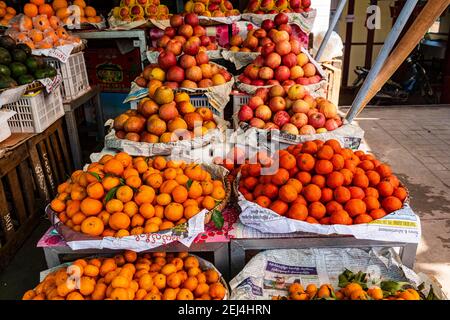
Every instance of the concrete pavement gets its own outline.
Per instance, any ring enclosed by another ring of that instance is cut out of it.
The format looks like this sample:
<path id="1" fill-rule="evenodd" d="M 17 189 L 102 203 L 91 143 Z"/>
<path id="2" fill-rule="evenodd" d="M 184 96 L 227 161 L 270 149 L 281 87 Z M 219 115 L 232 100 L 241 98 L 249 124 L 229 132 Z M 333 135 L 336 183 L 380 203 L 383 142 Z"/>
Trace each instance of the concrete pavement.
<path id="1" fill-rule="evenodd" d="M 415 270 L 434 276 L 441 284 L 446 295 L 450 298 L 450 125 L 450 107 L 367 107 L 356 120 L 365 131 L 365 145 L 382 161 L 386 161 L 392 166 L 393 170 L 406 185 L 410 191 L 412 208 L 421 219 L 422 227 L 422 238 L 418 248 Z"/>

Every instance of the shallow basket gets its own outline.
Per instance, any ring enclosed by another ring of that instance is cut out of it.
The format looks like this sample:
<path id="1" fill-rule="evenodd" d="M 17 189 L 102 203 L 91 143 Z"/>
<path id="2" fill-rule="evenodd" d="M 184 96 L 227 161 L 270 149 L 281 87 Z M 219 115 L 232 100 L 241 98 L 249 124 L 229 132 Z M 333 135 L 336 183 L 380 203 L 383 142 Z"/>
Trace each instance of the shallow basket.
<path id="1" fill-rule="evenodd" d="M 83 52 L 77 52 L 70 55 L 66 64 L 54 58 L 44 57 L 45 62 L 55 68 L 62 78 L 61 90 L 62 94 L 62 98 L 64 102 L 68 102 L 79 97 L 90 90 L 90 86 Z"/>
<path id="2" fill-rule="evenodd" d="M 4 105 L 4 108 L 8 110 L 15 111 L 17 114 L 12 117 L 7 121 L 12 133 L 41 133 L 57 120 L 64 115 L 64 111 L 60 88 L 58 88 L 51 93 L 47 95 L 42 90 L 32 94 L 25 95 L 16 102 Z"/>

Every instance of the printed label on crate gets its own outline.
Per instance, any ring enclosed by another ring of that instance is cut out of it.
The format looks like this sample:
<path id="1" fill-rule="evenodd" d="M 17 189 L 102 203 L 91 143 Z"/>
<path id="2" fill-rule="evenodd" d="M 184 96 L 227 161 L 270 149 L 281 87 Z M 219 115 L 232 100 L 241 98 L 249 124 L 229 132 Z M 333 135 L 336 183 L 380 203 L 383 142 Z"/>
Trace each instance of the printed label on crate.
<path id="1" fill-rule="evenodd" d="M 45 88 L 47 93 L 51 93 L 52 92 L 61 85 L 62 81 L 62 77 L 59 74 L 53 78 L 48 78 L 40 79 L 39 81 Z"/>
<path id="2" fill-rule="evenodd" d="M 17 101 L 23 96 L 27 89 L 28 85 L 23 85 L 14 88 L 8 89 L 0 93 L 0 106 L 16 102 Z"/>
<path id="3" fill-rule="evenodd" d="M 242 211 L 239 217 L 240 221 L 245 225 L 254 228 L 263 233 L 284 233 L 305 232 L 328 235 L 336 234 L 347 235 L 352 235 L 358 239 L 410 243 L 418 243 L 421 236 L 421 226 L 419 217 L 413 212 L 408 203 L 405 203 L 402 209 L 391 213 L 382 218 L 369 223 L 349 226 L 345 225 L 329 225 L 313 224 L 303 221 L 291 219 L 281 216 L 273 211 L 262 207 L 253 202 L 247 201 L 239 191 L 238 193 L 239 199 L 238 203 Z M 235 180 L 238 181 L 241 175 Z"/>
<path id="4" fill-rule="evenodd" d="M 65 45 L 56 47 L 49 49 L 36 49 L 32 51 L 33 55 L 42 56 L 40 55 L 54 58 L 64 63 L 68 61 L 70 55 L 74 48 L 75 48 L 79 45 L 71 44 L 67 44 L 69 45 Z"/>

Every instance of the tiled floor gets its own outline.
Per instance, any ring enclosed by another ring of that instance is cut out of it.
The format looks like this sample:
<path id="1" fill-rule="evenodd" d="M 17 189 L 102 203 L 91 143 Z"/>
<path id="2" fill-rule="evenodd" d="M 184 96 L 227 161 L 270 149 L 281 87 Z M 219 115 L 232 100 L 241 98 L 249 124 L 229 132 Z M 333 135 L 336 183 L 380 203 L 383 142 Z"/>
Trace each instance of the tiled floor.
<path id="1" fill-rule="evenodd" d="M 404 107 L 366 108 L 357 119 L 358 123 L 366 132 L 365 137 L 366 145 L 382 160 L 390 163 L 393 169 L 407 186 L 410 192 L 412 209 L 420 216 L 422 224 L 422 239 L 417 254 L 416 270 L 421 271 L 434 275 L 442 285 L 446 294 L 450 297 L 450 124 L 450 105 L 448 108 L 428 107 Z"/>

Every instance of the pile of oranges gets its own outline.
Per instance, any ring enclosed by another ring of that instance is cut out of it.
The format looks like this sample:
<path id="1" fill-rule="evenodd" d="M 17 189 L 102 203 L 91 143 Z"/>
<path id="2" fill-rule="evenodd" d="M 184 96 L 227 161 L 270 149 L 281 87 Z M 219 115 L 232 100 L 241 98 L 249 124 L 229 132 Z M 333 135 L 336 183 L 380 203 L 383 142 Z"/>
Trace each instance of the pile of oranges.
<path id="1" fill-rule="evenodd" d="M 346 300 L 421 300 L 419 293 L 414 289 L 410 288 L 398 291 L 393 294 L 383 291 L 380 287 L 376 286 L 366 289 L 365 289 L 358 283 L 353 282 L 346 285 L 345 287 L 335 291 L 332 285 L 328 284 L 321 285 L 319 289 L 315 284 L 309 284 L 305 290 L 300 283 L 294 283 L 290 285 L 288 290 L 289 294 L 288 300 L 318 300 L 323 299 Z M 275 296 L 271 299 L 276 300 L 284 299 L 283 297 Z"/>
<path id="2" fill-rule="evenodd" d="M 168 160 L 160 156 L 148 159 L 141 157 L 132 157 L 126 153 L 122 152 L 114 156 L 105 154 L 100 160 L 89 165 L 86 171 L 79 170 L 74 172 L 69 180 L 58 186 L 58 195 L 50 204 L 51 209 L 56 212 L 60 221 L 75 231 L 92 236 L 113 237 L 121 237 L 146 233 L 152 233 L 173 228 L 176 225 L 184 223 L 204 209 L 212 210 L 226 198 L 226 192 L 222 181 L 213 179 L 210 173 L 202 168 L 199 164 L 188 164 L 183 161 Z"/>
<path id="3" fill-rule="evenodd" d="M 138 255 L 132 251 L 127 251 L 122 254 L 109 258 L 78 259 L 71 266 L 62 268 L 46 276 L 44 280 L 35 288 L 26 292 L 23 296 L 22 300 L 195 300 L 222 300 L 226 294 L 226 288 L 221 284 L 219 273 L 214 269 L 202 270 L 198 259 L 186 253 L 158 253 Z"/>
<path id="4" fill-rule="evenodd" d="M 246 164 L 241 167 L 242 176 L 239 182 L 239 191 L 248 200 L 288 218 L 324 225 L 334 224 L 347 225 L 367 223 L 380 218 L 403 207 L 403 203 L 407 197 L 407 190 L 401 186 L 397 177 L 393 175 L 390 166 L 379 161 L 372 155 L 359 151 L 343 148 L 337 140 L 320 141 L 317 140 L 291 146 L 284 150 L 278 151 L 274 157 L 279 159 L 279 169 L 272 175 L 261 176 L 261 167 L 272 167 L 274 160 L 267 157 L 260 157 L 258 164 Z"/>
<path id="5" fill-rule="evenodd" d="M 4 2 L 6 1 L 0 1 L 0 26 L 8 26 L 10 20 L 16 16 L 16 11 L 14 8 L 7 6 L 8 5 Z"/>

